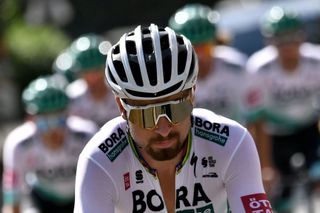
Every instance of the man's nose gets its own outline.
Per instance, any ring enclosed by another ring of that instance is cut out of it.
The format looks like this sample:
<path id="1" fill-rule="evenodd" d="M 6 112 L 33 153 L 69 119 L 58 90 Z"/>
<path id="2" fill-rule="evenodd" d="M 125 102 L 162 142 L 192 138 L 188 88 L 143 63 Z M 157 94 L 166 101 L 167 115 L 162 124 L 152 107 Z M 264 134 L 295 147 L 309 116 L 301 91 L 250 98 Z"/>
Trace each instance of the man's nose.
<path id="1" fill-rule="evenodd" d="M 159 134 L 164 137 L 168 136 L 172 129 L 173 128 L 173 124 L 165 117 L 160 117 L 155 127 L 155 132 Z"/>

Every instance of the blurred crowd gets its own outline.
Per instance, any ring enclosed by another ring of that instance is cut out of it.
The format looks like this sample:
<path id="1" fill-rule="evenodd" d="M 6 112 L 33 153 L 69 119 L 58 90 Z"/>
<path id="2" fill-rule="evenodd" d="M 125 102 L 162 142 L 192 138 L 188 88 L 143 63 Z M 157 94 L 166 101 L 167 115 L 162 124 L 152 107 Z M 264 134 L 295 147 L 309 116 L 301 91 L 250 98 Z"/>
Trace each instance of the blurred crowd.
<path id="1" fill-rule="evenodd" d="M 24 209 L 34 208 L 39 212 L 73 212 L 74 178 L 77 158 L 84 145 L 103 124 L 120 115 L 111 90 L 106 86 L 104 72 L 106 56 L 113 42 L 113 29 L 152 22 L 168 26 L 178 33 L 188 37 L 193 45 L 199 61 L 199 72 L 196 90 L 195 106 L 209 109 L 216 113 L 233 119 L 246 126 L 254 137 L 260 157 L 264 185 L 275 211 L 281 213 L 294 211 L 294 204 L 293 200 L 294 186 L 303 181 L 308 195 L 319 193 L 320 167 L 320 140 L 319 125 L 320 101 L 320 45 L 320 8 L 311 25 L 319 27 L 310 29 L 310 22 L 306 22 L 306 15 L 285 7 L 281 2 L 273 1 L 256 22 L 259 30 L 259 38 L 247 36 L 241 46 L 253 46 L 257 39 L 263 39 L 263 44 L 251 54 L 233 45 L 235 36 L 221 27 L 224 18 L 216 6 L 219 1 L 195 1 L 187 4 L 175 3 L 175 7 L 163 6 L 170 9 L 158 19 L 145 17 L 141 20 L 129 18 L 120 11 L 109 12 L 116 17 L 108 20 L 103 15 L 103 5 L 97 1 L 95 6 L 86 8 L 85 1 L 49 0 L 33 0 L 27 1 L 9 0 L 0 3 L 0 128 L 12 122 L 19 123 L 1 139 L 3 175 L 3 212 L 20 212 Z M 96 18 L 92 13 L 100 7 Z M 250 18 L 251 14 L 242 14 Z M 115 23 L 118 15 L 118 27 Z M 100 23 L 95 20 L 100 17 Z"/>

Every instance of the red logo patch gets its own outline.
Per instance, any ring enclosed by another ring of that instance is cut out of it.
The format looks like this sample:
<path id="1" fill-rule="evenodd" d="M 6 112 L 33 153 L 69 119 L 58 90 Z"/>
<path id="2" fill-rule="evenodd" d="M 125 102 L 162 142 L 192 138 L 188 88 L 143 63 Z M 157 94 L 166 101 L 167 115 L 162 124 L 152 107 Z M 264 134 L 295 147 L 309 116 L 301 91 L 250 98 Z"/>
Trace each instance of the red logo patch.
<path id="1" fill-rule="evenodd" d="M 15 171 L 11 170 L 5 170 L 3 174 L 3 179 L 4 187 L 7 188 L 12 188 L 16 186 L 18 182 L 17 177 L 17 173 Z"/>
<path id="2" fill-rule="evenodd" d="M 126 173 L 123 175 L 124 179 L 124 184 L 125 190 L 128 190 L 130 187 L 130 177 L 129 173 L 130 172 Z"/>
<path id="3" fill-rule="evenodd" d="M 244 207 L 246 211 L 244 212 L 249 213 L 273 213 L 271 205 L 265 193 L 260 193 L 258 194 L 254 194 L 241 197 L 242 202 Z"/>
<path id="4" fill-rule="evenodd" d="M 246 100 L 248 107 L 254 107 L 260 104 L 262 97 L 262 92 L 257 89 L 251 89 L 248 93 L 246 99 Z"/>

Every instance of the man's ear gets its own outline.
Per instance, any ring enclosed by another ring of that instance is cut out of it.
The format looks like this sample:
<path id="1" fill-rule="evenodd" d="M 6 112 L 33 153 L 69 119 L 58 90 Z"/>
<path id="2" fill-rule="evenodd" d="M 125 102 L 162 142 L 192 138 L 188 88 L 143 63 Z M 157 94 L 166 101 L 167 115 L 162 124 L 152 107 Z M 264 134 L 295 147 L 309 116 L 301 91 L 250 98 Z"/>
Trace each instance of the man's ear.
<path id="1" fill-rule="evenodd" d="M 121 102 L 119 97 L 115 97 L 115 100 L 117 104 L 119 110 L 123 119 L 127 120 L 126 112 Z"/>

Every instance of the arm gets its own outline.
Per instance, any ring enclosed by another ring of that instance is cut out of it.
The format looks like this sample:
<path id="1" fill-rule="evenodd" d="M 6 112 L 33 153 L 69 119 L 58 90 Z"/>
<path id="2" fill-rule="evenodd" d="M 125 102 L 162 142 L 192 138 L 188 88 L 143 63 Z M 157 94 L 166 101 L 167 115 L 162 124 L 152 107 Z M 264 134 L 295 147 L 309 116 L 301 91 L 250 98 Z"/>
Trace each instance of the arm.
<path id="1" fill-rule="evenodd" d="M 272 212 L 271 207 L 266 195 L 263 187 L 258 153 L 256 149 L 255 144 L 250 134 L 247 131 L 242 141 L 236 149 L 228 167 L 225 174 L 225 184 L 227 192 L 228 200 L 232 211 L 239 213 L 251 212 L 261 210 L 265 210 L 262 212 Z M 254 206 L 258 208 L 253 208 L 250 202 L 254 200 L 258 202 L 253 204 L 260 204 Z"/>
<path id="2" fill-rule="evenodd" d="M 8 205 L 4 205 L 2 209 L 2 213 L 20 213 L 20 209 L 19 206 L 15 205 L 16 206 Z"/>
<path id="3" fill-rule="evenodd" d="M 262 175 L 263 181 L 266 191 L 271 193 L 273 184 L 276 180 L 276 172 L 273 165 L 272 158 L 272 150 L 271 139 L 269 135 L 265 132 L 264 127 L 264 122 L 262 121 L 258 121 L 256 122 L 251 124 L 247 127 L 252 134 L 258 150 L 259 158 L 260 156 Z"/>
<path id="4" fill-rule="evenodd" d="M 82 156 L 80 156 L 78 163 L 76 176 L 75 195 L 75 204 L 74 213 L 89 213 L 93 212 L 98 213 L 105 213 L 103 212 L 113 213 L 115 210 L 116 190 L 112 180 L 105 170 L 93 161 Z"/>
<path id="5" fill-rule="evenodd" d="M 20 213 L 20 206 L 21 188 L 23 179 L 23 166 L 24 168 L 23 162 L 24 162 L 19 153 L 16 141 L 12 140 L 12 137 L 8 137 L 4 143 L 3 160 L 3 180 L 2 184 L 3 196 L 3 202 L 2 213 Z"/>

